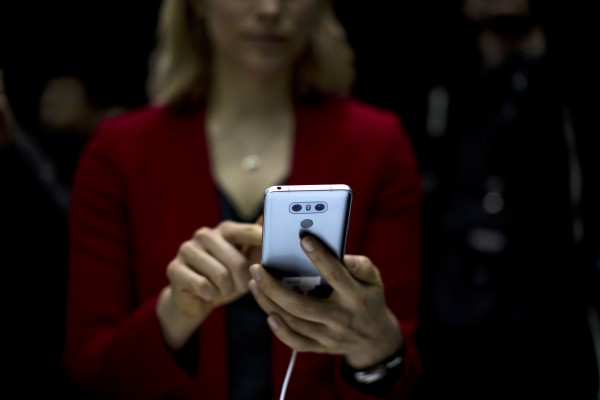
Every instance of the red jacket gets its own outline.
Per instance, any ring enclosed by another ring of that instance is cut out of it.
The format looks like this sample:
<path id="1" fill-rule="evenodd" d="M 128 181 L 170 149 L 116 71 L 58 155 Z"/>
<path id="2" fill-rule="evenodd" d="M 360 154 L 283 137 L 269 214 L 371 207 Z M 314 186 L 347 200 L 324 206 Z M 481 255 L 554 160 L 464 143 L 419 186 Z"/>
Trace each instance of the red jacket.
<path id="1" fill-rule="evenodd" d="M 162 108 L 149 107 L 124 115 L 105 120 L 92 138 L 81 160 L 72 191 L 70 225 L 71 236 L 66 364 L 73 383 L 110 398 L 139 399 L 171 398 L 192 399 L 227 399 L 228 387 L 224 309 L 214 310 L 200 327 L 197 377 L 192 378 L 177 364 L 172 353 L 165 348 L 155 310 L 158 292 L 167 284 L 166 267 L 176 254 L 181 243 L 190 238 L 198 227 L 218 225 L 220 215 L 218 193 L 210 173 L 204 125 L 204 108 L 183 112 Z M 296 111 L 296 144 L 289 184 L 317 184 L 346 183 L 353 189 L 353 202 L 346 250 L 348 254 L 368 255 L 381 271 L 385 286 L 387 303 L 399 318 L 407 345 L 403 375 L 392 398 L 405 398 L 415 384 L 421 365 L 414 343 L 420 282 L 420 207 L 421 195 L 416 161 L 407 136 L 395 115 L 355 101 L 335 97 L 317 106 L 299 106 Z M 287 391 L 286 399 L 355 399 L 368 398 L 344 382 L 340 374 L 341 357 L 319 354 L 299 353 Z M 274 393 L 279 393 L 292 351 L 273 336 L 272 358 Z"/>

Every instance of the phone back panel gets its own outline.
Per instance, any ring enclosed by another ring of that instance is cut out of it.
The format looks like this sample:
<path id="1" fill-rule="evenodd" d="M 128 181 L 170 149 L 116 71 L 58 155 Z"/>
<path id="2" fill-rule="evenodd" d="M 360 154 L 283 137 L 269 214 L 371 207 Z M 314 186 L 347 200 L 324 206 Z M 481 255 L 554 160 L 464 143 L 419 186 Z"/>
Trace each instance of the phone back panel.
<path id="1" fill-rule="evenodd" d="M 341 260 L 344 254 L 353 191 L 346 185 L 302 185 L 300 186 L 274 186 L 265 190 L 264 207 L 262 263 L 269 272 L 284 283 L 299 282 L 293 278 L 301 277 L 303 283 L 327 284 L 321 280 L 319 272 L 302 249 L 300 243 L 301 237 L 307 233 L 315 236 L 325 243 L 336 257 Z"/>

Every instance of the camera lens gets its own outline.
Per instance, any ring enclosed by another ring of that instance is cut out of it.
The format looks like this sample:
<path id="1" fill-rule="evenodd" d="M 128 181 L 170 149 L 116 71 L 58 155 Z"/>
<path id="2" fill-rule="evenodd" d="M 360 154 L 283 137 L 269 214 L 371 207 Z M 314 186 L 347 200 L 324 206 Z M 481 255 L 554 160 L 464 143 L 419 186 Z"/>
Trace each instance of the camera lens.
<path id="1" fill-rule="evenodd" d="M 297 212 L 301 210 L 302 208 L 303 207 L 299 204 L 295 204 L 292 206 L 292 210 L 295 212 Z"/>
<path id="2" fill-rule="evenodd" d="M 318 211 L 323 211 L 325 209 L 325 205 L 321 203 L 319 203 L 315 206 L 315 210 Z"/>

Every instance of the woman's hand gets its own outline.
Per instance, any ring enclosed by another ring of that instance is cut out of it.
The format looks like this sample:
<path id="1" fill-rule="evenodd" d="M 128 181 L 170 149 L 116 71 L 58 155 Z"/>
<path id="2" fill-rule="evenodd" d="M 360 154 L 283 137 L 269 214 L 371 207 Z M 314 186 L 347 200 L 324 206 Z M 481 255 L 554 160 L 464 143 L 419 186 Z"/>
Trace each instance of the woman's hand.
<path id="1" fill-rule="evenodd" d="M 181 245 L 177 255 L 167 267 L 168 286 L 161 292 L 157 306 L 157 313 L 167 341 L 174 350 L 181 347 L 193 332 L 214 308 L 229 303 L 248 292 L 249 265 L 260 261 L 260 248 L 262 241 L 262 227 L 258 224 L 238 223 L 225 220 L 215 228 L 204 227 L 195 232 L 192 238 Z"/>
<path id="2" fill-rule="evenodd" d="M 348 363 L 355 368 L 365 368 L 380 362 L 394 353 L 403 345 L 403 339 L 398 320 L 385 303 L 383 283 L 378 270 L 366 256 L 345 256 L 343 265 L 317 240 L 309 236 L 302 239 L 302 247 L 325 279 L 335 289 L 328 299 L 320 299 L 296 293 L 279 284 L 260 264 L 253 265 L 249 268 L 253 278 L 248 284 L 259 304 L 268 315 L 268 322 L 275 335 L 287 345 L 300 352 L 312 352 L 344 355 Z"/>

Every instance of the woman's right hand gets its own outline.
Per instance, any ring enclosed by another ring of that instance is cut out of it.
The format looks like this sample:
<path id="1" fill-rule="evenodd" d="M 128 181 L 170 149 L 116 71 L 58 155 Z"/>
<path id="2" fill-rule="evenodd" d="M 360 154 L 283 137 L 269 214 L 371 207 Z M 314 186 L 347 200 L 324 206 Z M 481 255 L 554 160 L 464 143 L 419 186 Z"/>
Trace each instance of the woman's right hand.
<path id="1" fill-rule="evenodd" d="M 260 248 L 262 241 L 262 228 L 260 224 L 239 223 L 230 221 L 224 221 L 214 228 L 203 227 L 196 231 L 193 237 L 181 245 L 176 256 L 167 267 L 167 276 L 170 284 L 161 291 L 157 306 L 157 312 L 167 343 L 174 349 L 179 349 L 214 308 L 231 302 L 248 292 L 248 283 L 250 279 L 249 266 L 260 261 Z"/>

